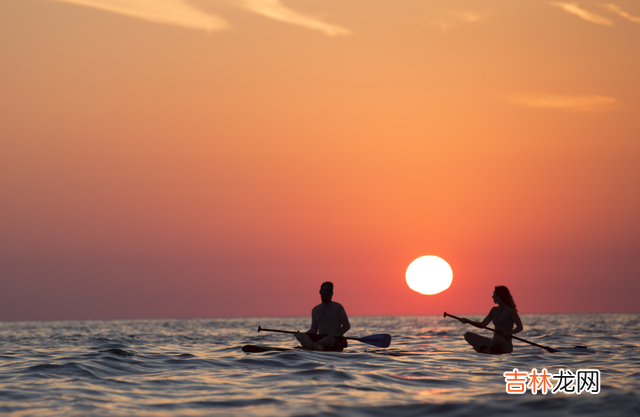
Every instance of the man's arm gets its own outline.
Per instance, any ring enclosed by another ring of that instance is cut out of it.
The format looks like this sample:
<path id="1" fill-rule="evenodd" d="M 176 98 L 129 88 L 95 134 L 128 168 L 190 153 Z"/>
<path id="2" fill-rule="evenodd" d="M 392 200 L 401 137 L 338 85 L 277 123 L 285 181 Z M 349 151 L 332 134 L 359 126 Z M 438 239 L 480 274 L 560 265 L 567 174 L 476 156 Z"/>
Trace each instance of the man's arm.
<path id="1" fill-rule="evenodd" d="M 315 315 L 315 308 L 314 308 L 311 313 L 312 321 L 310 329 L 305 333 L 310 334 L 317 334 L 318 332 L 318 326 L 317 321 Z"/>
<path id="2" fill-rule="evenodd" d="M 350 329 L 350 325 L 348 317 L 344 308 L 340 305 L 338 312 L 338 316 L 340 320 L 341 326 L 341 327 L 338 333 L 338 336 L 342 336 Z"/>

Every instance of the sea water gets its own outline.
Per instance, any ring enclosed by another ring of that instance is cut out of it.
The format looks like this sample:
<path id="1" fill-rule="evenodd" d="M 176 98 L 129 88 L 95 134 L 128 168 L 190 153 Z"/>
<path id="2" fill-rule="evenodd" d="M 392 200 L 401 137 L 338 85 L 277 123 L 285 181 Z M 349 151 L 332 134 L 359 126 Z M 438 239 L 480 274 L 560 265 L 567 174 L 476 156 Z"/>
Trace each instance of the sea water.
<path id="1" fill-rule="evenodd" d="M 355 341 L 342 353 L 293 350 L 283 352 L 243 353 L 240 348 L 246 344 L 295 347 L 293 335 L 257 331 L 258 326 L 275 329 L 304 330 L 309 327 L 310 318 L 171 319 L 37 322 L 0 322 L 0 413 L 15 416 L 413 416 L 427 415 L 452 416 L 482 415 L 555 416 L 623 416 L 640 415 L 640 314 L 600 314 L 596 315 L 522 315 L 526 330 L 517 336 L 553 348 L 586 345 L 596 353 L 552 353 L 515 340 L 513 354 L 491 355 L 476 353 L 463 339 L 464 332 L 475 329 L 450 318 L 423 316 L 351 317 L 352 328 L 347 336 L 356 337 L 385 333 L 393 335 L 391 347 L 382 349 Z M 551 375 L 561 371 L 598 370 L 600 379 L 597 394 L 594 388 L 577 393 L 526 390 L 523 394 L 508 394 L 505 373 L 515 369 L 527 373 L 547 371 Z"/>

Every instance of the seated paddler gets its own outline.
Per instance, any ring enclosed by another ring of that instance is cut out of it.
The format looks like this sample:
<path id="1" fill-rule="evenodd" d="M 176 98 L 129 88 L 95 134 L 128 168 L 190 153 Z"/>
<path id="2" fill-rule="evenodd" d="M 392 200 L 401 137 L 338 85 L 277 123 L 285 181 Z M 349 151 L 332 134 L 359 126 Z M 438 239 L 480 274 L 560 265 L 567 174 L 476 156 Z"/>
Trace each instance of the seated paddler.
<path id="1" fill-rule="evenodd" d="M 296 333 L 296 337 L 303 347 L 315 350 L 340 351 L 347 347 L 347 341 L 343 336 L 350 328 L 348 317 L 342 305 L 336 302 L 332 301 L 333 293 L 333 283 L 328 281 L 322 284 L 319 292 L 322 302 L 313 308 L 311 314 L 312 321 L 310 329 L 305 333 Z"/>

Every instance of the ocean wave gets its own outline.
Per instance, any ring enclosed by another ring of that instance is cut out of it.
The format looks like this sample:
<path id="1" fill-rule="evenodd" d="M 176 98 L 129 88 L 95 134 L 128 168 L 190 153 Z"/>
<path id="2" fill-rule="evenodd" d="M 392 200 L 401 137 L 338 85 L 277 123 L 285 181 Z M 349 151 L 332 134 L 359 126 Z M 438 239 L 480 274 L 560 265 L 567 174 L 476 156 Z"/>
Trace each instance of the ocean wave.
<path id="1" fill-rule="evenodd" d="M 0 412 L 19 415 L 58 416 L 76 415 L 117 416 L 143 415 L 163 417 L 176 415 L 285 416 L 410 416 L 430 414 L 452 416 L 487 414 L 535 416 L 586 415 L 631 415 L 640 409 L 640 338 L 632 323 L 639 323 L 638 315 L 604 315 L 522 316 L 527 327 L 522 338 L 553 347 L 569 347 L 586 344 L 596 353 L 552 353 L 524 343 L 514 342 L 515 351 L 508 355 L 485 355 L 474 352 L 462 338 L 465 326 L 434 317 L 353 317 L 351 335 L 366 335 L 392 331 L 392 345 L 385 350 L 354 341 L 344 353 L 295 350 L 246 354 L 239 349 L 246 343 L 294 348 L 296 341 L 291 335 L 256 333 L 257 326 L 268 322 L 271 327 L 296 329 L 308 322 L 307 318 L 161 320 L 0 323 L 0 342 L 4 348 L 0 356 Z M 547 369 L 551 374 L 561 369 L 599 369 L 601 393 L 507 395 L 503 373 L 515 369 L 526 371 Z"/>

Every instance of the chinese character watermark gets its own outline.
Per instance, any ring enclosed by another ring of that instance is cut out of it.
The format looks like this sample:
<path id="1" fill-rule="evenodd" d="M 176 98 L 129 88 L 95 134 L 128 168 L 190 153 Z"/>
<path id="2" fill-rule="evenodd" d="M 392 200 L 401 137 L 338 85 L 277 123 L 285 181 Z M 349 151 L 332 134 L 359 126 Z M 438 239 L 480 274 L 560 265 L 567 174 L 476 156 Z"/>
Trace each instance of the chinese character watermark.
<path id="1" fill-rule="evenodd" d="M 600 370 L 582 369 L 578 370 L 575 374 L 570 370 L 560 369 L 557 374 L 549 374 L 545 368 L 540 372 L 534 368 L 529 373 L 525 371 L 520 371 L 515 368 L 510 372 L 503 372 L 506 384 L 506 392 L 509 394 L 522 394 L 526 393 L 528 388 L 534 396 L 539 392 L 545 395 L 549 392 L 553 394 L 559 393 L 574 394 L 580 394 L 583 392 L 588 392 L 592 394 L 598 394 L 600 391 Z M 554 386 L 551 380 L 557 381 Z"/>

